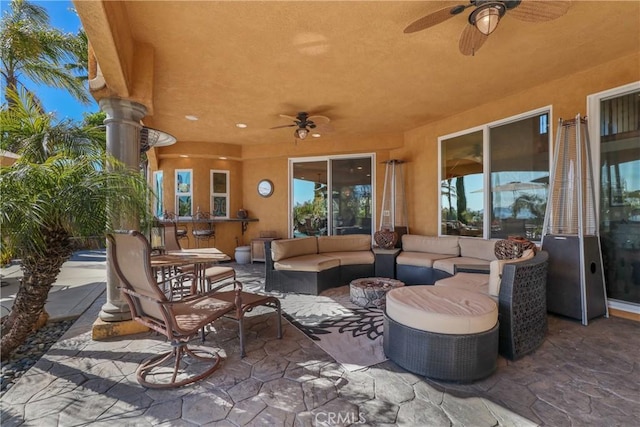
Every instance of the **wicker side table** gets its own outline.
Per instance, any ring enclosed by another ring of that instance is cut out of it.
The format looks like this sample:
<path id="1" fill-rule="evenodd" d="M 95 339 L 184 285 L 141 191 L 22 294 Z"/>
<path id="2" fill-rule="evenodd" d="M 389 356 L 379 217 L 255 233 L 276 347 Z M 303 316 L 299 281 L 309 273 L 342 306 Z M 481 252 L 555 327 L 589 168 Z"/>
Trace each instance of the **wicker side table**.
<path id="1" fill-rule="evenodd" d="M 377 277 L 364 278 L 353 280 L 350 284 L 350 298 L 352 303 L 365 308 L 377 308 L 384 309 L 386 301 L 386 293 L 390 290 L 399 287 L 404 286 L 404 283 L 396 279 Z"/>

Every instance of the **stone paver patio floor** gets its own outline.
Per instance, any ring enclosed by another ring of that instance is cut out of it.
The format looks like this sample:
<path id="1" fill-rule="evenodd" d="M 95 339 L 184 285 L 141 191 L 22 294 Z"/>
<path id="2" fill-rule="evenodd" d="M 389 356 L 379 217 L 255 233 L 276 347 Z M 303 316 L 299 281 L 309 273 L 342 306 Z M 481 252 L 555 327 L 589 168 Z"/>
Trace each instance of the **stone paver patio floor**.
<path id="1" fill-rule="evenodd" d="M 223 319 L 215 323 L 217 333 L 209 334 L 205 346 L 216 348 L 225 359 L 220 369 L 209 378 L 193 385 L 171 390 L 144 389 L 135 379 L 135 370 L 142 360 L 169 347 L 163 338 L 152 333 L 92 342 L 90 329 L 104 300 L 101 296 L 65 335 L 2 399 L 2 426 L 151 425 L 182 426 L 210 425 L 215 426 L 343 425 L 464 426 L 526 426 L 530 425 L 579 426 L 640 426 L 640 323 L 618 318 L 596 319 L 585 327 L 576 322 L 549 316 L 550 332 L 543 346 L 534 353 L 516 362 L 508 362 L 500 357 L 498 370 L 487 379 L 467 385 L 441 383 L 408 373 L 389 361 L 355 372 L 348 372 L 286 320 L 283 340 L 276 340 L 275 318 L 271 311 L 252 316 L 247 322 L 247 357 L 240 360 L 235 322 Z M 237 266 L 241 280 L 260 274 L 260 266 Z"/>

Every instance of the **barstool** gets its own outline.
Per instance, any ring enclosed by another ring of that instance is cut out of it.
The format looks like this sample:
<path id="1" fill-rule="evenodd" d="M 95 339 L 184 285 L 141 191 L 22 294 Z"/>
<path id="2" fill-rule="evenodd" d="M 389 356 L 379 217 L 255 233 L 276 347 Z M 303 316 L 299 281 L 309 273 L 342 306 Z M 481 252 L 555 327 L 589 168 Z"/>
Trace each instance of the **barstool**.
<path id="1" fill-rule="evenodd" d="M 189 239 L 187 226 L 184 224 L 178 224 L 178 216 L 173 212 L 168 212 L 164 211 L 163 218 L 174 223 L 175 229 L 175 234 L 178 241 L 183 239 L 187 239 L 187 243 L 186 247 L 189 247 Z"/>
<path id="2" fill-rule="evenodd" d="M 206 240 L 208 245 L 210 239 L 214 238 L 214 246 L 215 244 L 215 232 L 214 227 L 212 222 L 210 222 L 211 216 L 208 212 L 201 212 L 197 211 L 192 219 L 192 234 L 195 240 L 196 246 L 198 249 L 200 246 L 200 242 Z"/>

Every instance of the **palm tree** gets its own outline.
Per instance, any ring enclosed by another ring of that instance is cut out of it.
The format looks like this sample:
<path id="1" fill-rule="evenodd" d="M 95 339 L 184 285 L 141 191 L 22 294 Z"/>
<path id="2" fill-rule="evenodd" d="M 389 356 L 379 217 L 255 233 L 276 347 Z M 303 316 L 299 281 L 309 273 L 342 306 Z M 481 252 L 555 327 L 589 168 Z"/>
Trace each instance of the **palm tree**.
<path id="1" fill-rule="evenodd" d="M 531 194 L 522 194 L 516 198 L 512 206 L 512 217 L 516 218 L 519 212 L 528 209 L 533 216 L 536 220 L 540 220 L 544 218 L 545 211 L 546 207 L 546 200 L 537 195 Z"/>
<path id="2" fill-rule="evenodd" d="M 19 96 L 14 92 L 8 91 L 14 108 L 0 110 L 0 129 L 19 149 L 20 158 L 10 167 L 0 167 L 0 224 L 2 235 L 0 250 L 13 252 L 20 258 L 23 276 L 11 313 L 3 323 L 0 358 L 5 361 L 15 348 L 24 342 L 44 308 L 48 293 L 60 272 L 60 268 L 76 248 L 76 241 L 85 237 L 103 235 L 112 223 L 119 224 L 119 216 L 148 219 L 150 190 L 139 171 L 128 168 L 105 154 L 104 131 L 93 128 L 81 128 L 68 122 L 54 123 L 52 117 L 41 112 L 30 93 L 23 90 Z"/>
<path id="3" fill-rule="evenodd" d="M 26 84 L 20 77 L 26 77 L 35 83 L 65 89 L 73 96 L 83 102 L 88 102 L 89 98 L 82 77 L 77 77 L 73 71 L 78 69 L 77 64 L 83 62 L 83 58 L 78 57 L 78 52 L 82 51 L 83 42 L 80 35 L 66 34 L 57 29 L 51 28 L 47 12 L 43 7 L 32 4 L 25 0 L 12 0 L 9 7 L 3 15 L 0 24 L 0 50 L 1 74 L 4 82 L 6 102 L 11 106 L 10 90 L 16 92 Z"/>
<path id="4" fill-rule="evenodd" d="M 455 183 L 452 182 L 452 177 L 442 181 L 441 184 L 441 191 L 443 195 L 447 197 L 448 205 L 448 209 L 447 215 L 445 219 L 450 220 L 456 218 L 452 215 L 453 211 L 452 199 L 457 196 Z"/>

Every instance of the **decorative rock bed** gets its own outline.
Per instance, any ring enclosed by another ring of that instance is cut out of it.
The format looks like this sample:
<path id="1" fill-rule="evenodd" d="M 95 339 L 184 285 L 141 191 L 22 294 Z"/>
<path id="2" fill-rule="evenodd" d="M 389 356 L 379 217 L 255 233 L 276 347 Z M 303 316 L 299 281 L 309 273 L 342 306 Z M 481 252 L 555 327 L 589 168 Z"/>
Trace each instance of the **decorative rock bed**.
<path id="1" fill-rule="evenodd" d="M 48 351 L 51 346 L 57 342 L 62 335 L 72 326 L 76 319 L 50 323 L 28 337 L 25 343 L 18 348 L 12 355 L 10 360 L 1 364 L 0 391 L 0 397 L 27 371 Z"/>

